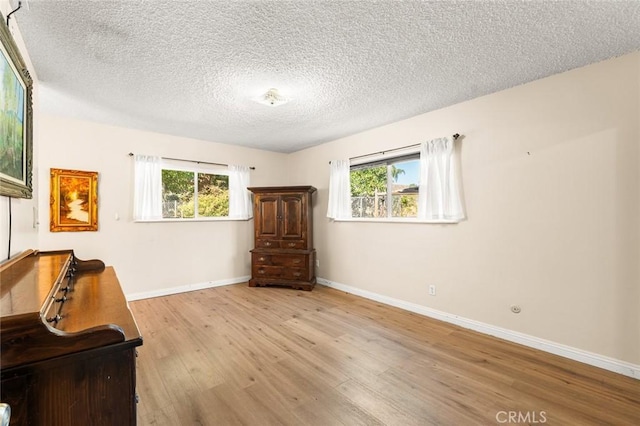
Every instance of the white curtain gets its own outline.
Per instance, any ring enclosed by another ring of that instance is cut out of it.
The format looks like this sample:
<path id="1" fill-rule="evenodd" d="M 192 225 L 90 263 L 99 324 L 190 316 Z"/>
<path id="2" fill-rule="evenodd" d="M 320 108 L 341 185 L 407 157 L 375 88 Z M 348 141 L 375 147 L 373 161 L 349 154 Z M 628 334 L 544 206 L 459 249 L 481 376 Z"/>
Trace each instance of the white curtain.
<path id="1" fill-rule="evenodd" d="M 229 217 L 239 219 L 248 219 L 254 216 L 252 208 L 251 195 L 247 189 L 250 185 L 250 168 L 246 166 L 229 165 Z"/>
<path id="2" fill-rule="evenodd" d="M 420 155 L 420 181 L 418 205 L 418 218 L 423 220 L 446 221 L 460 222 L 465 216 L 460 195 L 459 184 L 454 155 L 454 138 L 444 137 L 422 143 Z"/>
<path id="3" fill-rule="evenodd" d="M 334 219 L 342 219 L 351 217 L 351 199 L 350 176 L 350 164 L 349 160 L 334 160 L 330 162 L 330 172 L 329 195 L 327 217 Z"/>
<path id="4" fill-rule="evenodd" d="M 141 155 L 135 155 L 134 184 L 134 210 L 133 214 L 134 220 L 157 220 L 162 219 L 162 172 L 161 157 Z"/>

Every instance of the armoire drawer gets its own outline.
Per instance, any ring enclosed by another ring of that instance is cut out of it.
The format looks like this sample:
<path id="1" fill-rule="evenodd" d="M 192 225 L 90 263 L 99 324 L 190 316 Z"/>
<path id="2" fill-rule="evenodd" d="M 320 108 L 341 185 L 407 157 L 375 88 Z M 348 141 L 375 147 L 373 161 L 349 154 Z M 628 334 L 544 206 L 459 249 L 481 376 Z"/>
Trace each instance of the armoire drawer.
<path id="1" fill-rule="evenodd" d="M 278 240 L 264 239 L 257 239 L 255 242 L 255 247 L 258 248 L 276 249 L 280 248 L 280 241 Z"/>
<path id="2" fill-rule="evenodd" d="M 297 240 L 283 240 L 281 241 L 280 242 L 280 248 L 285 249 L 304 249 L 306 248 L 305 243 L 305 241 Z"/>
<path id="3" fill-rule="evenodd" d="M 303 254 L 274 254 L 252 253 L 252 264 L 256 265 L 277 266 L 282 266 L 304 268 L 308 263 L 309 255 Z"/>
<path id="4" fill-rule="evenodd" d="M 252 273 L 252 276 L 256 278 L 276 278 L 292 280 L 309 280 L 311 277 L 307 268 L 294 268 L 279 266 L 262 266 L 254 265 Z"/>
<path id="5" fill-rule="evenodd" d="M 256 242 L 256 248 L 275 249 L 306 249 L 306 242 L 302 240 L 286 240 L 264 239 L 257 239 Z"/>

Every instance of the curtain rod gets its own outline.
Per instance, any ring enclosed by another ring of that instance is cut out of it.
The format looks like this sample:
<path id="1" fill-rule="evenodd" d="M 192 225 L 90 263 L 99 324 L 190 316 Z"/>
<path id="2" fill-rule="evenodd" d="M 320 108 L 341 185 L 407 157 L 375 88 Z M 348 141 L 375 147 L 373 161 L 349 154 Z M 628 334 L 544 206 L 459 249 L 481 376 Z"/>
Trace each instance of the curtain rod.
<path id="1" fill-rule="evenodd" d="M 422 144 L 412 144 L 414 145 L 409 145 L 401 147 L 390 149 L 389 150 L 376 152 L 362 155 L 353 157 L 350 157 L 349 160 L 352 160 L 362 158 L 379 154 L 386 154 L 386 153 L 413 147 L 417 147 L 421 145 Z M 453 135 L 453 139 L 456 140 L 460 137 L 460 134 L 456 133 L 454 134 Z"/>
<path id="2" fill-rule="evenodd" d="M 200 164 L 216 165 L 221 166 L 229 166 L 229 164 L 220 163 L 216 163 L 203 161 L 184 159 L 175 158 L 167 157 L 161 157 L 162 159 L 178 161 L 189 162 Z M 251 170 L 255 170 L 255 167 L 252 166 L 248 168 Z M 127 155 L 132 156 L 135 154 L 130 152 L 130 153 Z"/>

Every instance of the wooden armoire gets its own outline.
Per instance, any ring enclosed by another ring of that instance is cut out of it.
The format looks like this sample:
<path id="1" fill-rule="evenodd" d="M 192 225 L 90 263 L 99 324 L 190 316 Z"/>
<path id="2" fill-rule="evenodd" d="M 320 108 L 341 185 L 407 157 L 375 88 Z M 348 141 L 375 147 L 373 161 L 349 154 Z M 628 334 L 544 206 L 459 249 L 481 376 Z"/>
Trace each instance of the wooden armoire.
<path id="1" fill-rule="evenodd" d="M 286 286 L 303 290 L 312 290 L 316 282 L 315 271 L 315 250 L 313 246 L 312 194 L 317 190 L 311 186 L 287 186 L 283 187 L 256 187 L 248 188 L 254 195 L 254 248 L 251 252 L 252 276 L 248 284 L 252 287 L 273 285 Z"/>

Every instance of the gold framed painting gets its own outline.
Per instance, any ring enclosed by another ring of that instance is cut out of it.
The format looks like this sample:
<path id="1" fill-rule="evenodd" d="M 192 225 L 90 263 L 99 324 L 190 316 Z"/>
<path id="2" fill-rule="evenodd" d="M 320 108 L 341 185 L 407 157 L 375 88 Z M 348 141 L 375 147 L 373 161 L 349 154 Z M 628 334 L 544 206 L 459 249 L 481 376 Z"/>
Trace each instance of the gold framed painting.
<path id="1" fill-rule="evenodd" d="M 97 186 L 98 172 L 57 169 L 51 168 L 50 232 L 98 231 L 98 217 L 97 213 L 98 205 Z"/>

